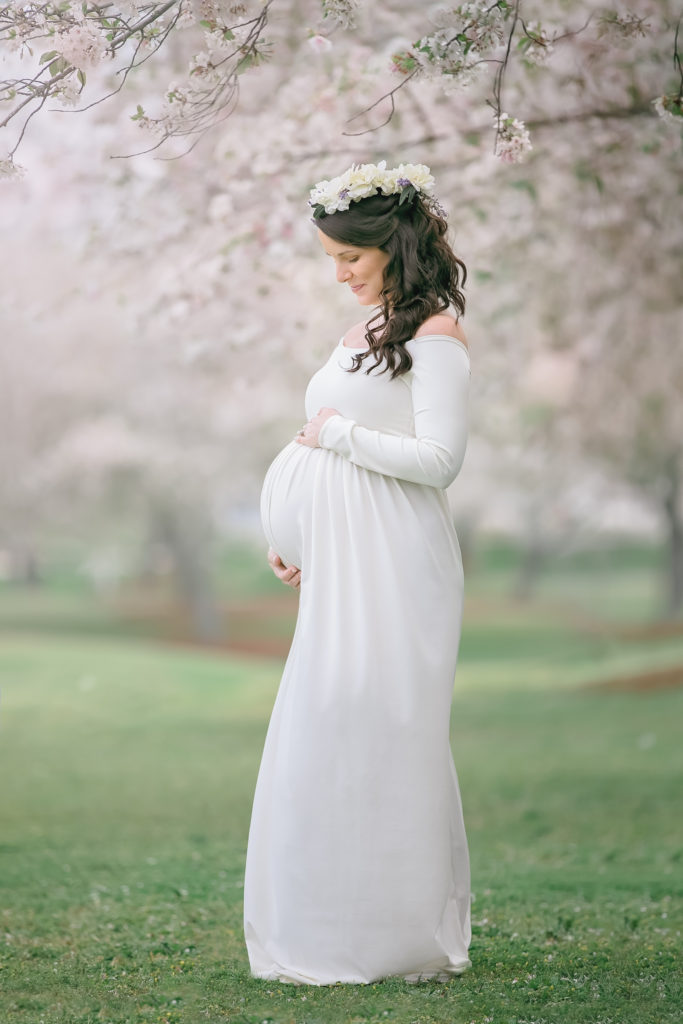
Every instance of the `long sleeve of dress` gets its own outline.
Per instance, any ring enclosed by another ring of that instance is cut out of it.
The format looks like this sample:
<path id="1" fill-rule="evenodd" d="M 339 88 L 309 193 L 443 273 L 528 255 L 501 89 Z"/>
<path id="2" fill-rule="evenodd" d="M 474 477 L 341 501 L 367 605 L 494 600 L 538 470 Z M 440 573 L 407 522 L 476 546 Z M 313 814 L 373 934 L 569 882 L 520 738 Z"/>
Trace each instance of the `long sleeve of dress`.
<path id="1" fill-rule="evenodd" d="M 340 414 L 334 414 L 324 422 L 319 433 L 318 442 L 321 447 L 333 450 L 355 464 L 374 471 L 409 481 L 444 489 L 451 484 L 461 469 L 467 443 L 470 370 L 469 358 L 465 346 L 449 336 L 439 335 L 425 335 L 415 339 L 411 354 L 413 358 L 411 388 L 414 419 L 415 436 L 395 434 L 367 428 Z"/>

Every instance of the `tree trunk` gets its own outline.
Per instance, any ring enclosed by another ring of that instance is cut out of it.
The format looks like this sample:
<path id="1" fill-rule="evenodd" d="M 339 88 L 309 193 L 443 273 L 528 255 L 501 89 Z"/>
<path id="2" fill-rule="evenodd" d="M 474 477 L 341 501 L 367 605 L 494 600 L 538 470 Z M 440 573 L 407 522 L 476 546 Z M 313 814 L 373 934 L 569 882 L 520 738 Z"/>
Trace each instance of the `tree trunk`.
<path id="1" fill-rule="evenodd" d="M 36 586 L 43 582 L 39 567 L 38 559 L 34 548 L 30 543 L 22 540 L 13 539 L 8 543 L 9 565 L 9 576 L 11 581 L 18 584 Z"/>
<path id="2" fill-rule="evenodd" d="M 544 543 L 541 525 L 543 520 L 540 503 L 530 502 L 528 509 L 527 533 L 525 538 L 520 562 L 513 587 L 513 595 L 516 599 L 525 601 L 531 598 L 541 572 L 546 554 L 546 547 Z"/>
<path id="3" fill-rule="evenodd" d="M 683 522 L 680 514 L 681 480 L 680 466 L 678 458 L 674 456 L 668 461 L 668 487 L 665 492 L 663 504 L 668 536 L 668 552 L 666 610 L 669 615 L 676 616 L 683 607 Z"/>
<path id="4" fill-rule="evenodd" d="M 179 591 L 189 610 L 194 638 L 207 643 L 217 643 L 225 640 L 225 629 L 212 578 L 211 568 L 208 563 L 210 545 L 207 536 L 202 531 L 191 512 L 172 503 L 156 502 L 153 511 L 156 521 L 158 535 L 169 549 L 173 560 Z"/>
<path id="5" fill-rule="evenodd" d="M 531 536 L 525 543 L 513 590 L 514 598 L 525 601 L 530 599 L 541 572 L 546 553 L 542 542 L 536 537 Z"/>

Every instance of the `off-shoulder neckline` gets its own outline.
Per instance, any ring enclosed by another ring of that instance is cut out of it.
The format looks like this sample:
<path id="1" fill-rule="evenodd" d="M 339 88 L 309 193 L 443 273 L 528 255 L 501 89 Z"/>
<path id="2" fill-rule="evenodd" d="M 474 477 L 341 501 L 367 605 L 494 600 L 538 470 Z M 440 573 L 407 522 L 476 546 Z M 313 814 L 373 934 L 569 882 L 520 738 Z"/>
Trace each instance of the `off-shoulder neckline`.
<path id="1" fill-rule="evenodd" d="M 430 338 L 446 339 L 458 345 L 467 355 L 468 361 L 470 360 L 469 349 L 460 339 L 455 338 L 451 335 L 439 334 L 424 334 L 409 340 L 412 341 Z M 369 346 L 359 347 L 353 347 L 344 345 L 344 339 L 345 335 L 343 335 L 340 340 L 338 347 L 341 347 L 349 351 L 366 351 Z"/>

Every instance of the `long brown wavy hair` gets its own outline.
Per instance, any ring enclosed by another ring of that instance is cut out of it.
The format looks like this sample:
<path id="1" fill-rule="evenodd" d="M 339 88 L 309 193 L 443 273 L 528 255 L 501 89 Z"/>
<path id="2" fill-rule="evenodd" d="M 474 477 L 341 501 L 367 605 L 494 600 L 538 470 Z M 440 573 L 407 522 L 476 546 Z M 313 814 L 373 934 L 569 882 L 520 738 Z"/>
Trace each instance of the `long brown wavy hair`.
<path id="1" fill-rule="evenodd" d="M 357 372 L 365 360 L 375 358 L 365 371 L 367 375 L 384 361 L 385 366 L 381 373 L 391 370 L 391 379 L 408 371 L 412 365 L 412 359 L 404 344 L 415 337 L 417 330 L 430 316 L 446 311 L 451 303 L 458 312 L 457 320 L 465 311 L 465 297 L 461 289 L 468 278 L 464 262 L 457 257 L 446 239 L 448 225 L 445 219 L 427 206 L 418 193 L 411 201 L 399 204 L 400 195 L 385 196 L 378 194 L 351 202 L 349 209 L 314 218 L 313 223 L 326 235 L 335 241 L 361 247 L 377 247 L 388 253 L 390 258 L 384 270 L 379 310 L 367 324 L 365 336 L 369 346 L 368 350 L 353 357 L 353 367 L 347 372 Z"/>

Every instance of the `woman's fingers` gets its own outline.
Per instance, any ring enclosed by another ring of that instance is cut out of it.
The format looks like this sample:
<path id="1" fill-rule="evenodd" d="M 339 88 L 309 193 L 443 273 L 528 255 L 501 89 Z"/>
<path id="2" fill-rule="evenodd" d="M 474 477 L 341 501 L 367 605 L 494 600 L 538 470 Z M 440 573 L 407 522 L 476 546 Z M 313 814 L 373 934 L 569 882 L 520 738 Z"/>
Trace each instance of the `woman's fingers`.
<path id="1" fill-rule="evenodd" d="M 301 570 L 296 567 L 290 566 L 286 571 L 282 578 L 285 583 L 295 588 L 299 587 L 301 580 Z"/>
<path id="2" fill-rule="evenodd" d="M 271 548 L 268 549 L 268 561 L 276 575 L 282 577 L 282 573 L 286 572 L 287 570 L 279 555 Z"/>
<path id="3" fill-rule="evenodd" d="M 296 589 L 300 588 L 301 580 L 301 570 L 297 569 L 294 575 L 289 579 L 289 585 Z"/>
<path id="4" fill-rule="evenodd" d="M 295 566 L 285 566 L 280 557 L 271 547 L 268 552 L 268 561 L 275 575 L 284 583 L 295 588 L 299 588 L 301 580 L 301 570 Z"/>

